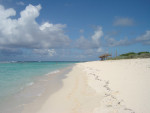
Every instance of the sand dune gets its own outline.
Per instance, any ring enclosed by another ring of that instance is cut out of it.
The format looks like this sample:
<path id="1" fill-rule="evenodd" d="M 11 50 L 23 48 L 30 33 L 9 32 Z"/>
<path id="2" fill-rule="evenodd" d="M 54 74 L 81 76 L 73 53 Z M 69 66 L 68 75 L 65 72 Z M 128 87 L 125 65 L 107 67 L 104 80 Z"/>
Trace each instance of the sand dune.
<path id="1" fill-rule="evenodd" d="M 125 60 L 103 61 L 96 61 L 76 64 L 70 72 L 65 76 L 67 76 L 63 81 L 63 87 L 58 91 L 49 97 L 38 112 L 39 113 L 150 113 L 150 88 L 149 90 L 150 82 L 150 59 L 133 59 L 131 60 Z"/>

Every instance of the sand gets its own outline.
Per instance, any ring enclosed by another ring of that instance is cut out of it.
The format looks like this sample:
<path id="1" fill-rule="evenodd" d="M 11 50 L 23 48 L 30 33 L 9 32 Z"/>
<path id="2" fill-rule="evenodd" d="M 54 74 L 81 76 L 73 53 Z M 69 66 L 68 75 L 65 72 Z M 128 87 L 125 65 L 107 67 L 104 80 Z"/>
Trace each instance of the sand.
<path id="1" fill-rule="evenodd" d="M 150 87 L 149 89 L 150 83 L 150 58 L 146 59 L 135 59 L 125 60 L 103 61 L 96 61 L 81 63 L 76 64 L 63 80 L 63 87 L 51 95 L 49 97 L 43 104 L 40 109 L 37 113 L 150 113 Z"/>

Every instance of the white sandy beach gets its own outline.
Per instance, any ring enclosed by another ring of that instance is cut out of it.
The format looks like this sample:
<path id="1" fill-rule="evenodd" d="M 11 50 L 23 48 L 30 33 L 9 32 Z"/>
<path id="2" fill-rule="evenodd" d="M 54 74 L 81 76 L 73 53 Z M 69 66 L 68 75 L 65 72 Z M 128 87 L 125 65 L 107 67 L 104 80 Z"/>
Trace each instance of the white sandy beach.
<path id="1" fill-rule="evenodd" d="M 37 113 L 150 113 L 150 88 L 149 90 L 150 82 L 150 58 L 146 59 L 137 59 L 125 60 L 103 61 L 97 61 L 81 63 L 76 64 L 70 72 L 66 75 L 67 77 L 63 81 L 63 87 L 59 90 L 51 95 L 42 106 Z"/>

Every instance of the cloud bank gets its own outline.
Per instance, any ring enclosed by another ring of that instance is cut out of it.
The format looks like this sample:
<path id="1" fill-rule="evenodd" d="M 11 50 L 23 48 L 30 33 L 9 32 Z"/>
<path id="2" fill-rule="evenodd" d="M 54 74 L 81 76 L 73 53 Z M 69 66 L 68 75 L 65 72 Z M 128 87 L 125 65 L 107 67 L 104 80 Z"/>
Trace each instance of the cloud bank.
<path id="1" fill-rule="evenodd" d="M 0 53 L 6 56 L 13 55 L 23 55 L 23 51 L 29 51 L 28 56 L 31 52 L 31 55 L 36 56 L 41 56 L 44 58 L 45 55 L 48 59 L 48 57 L 64 58 L 69 59 L 69 57 L 77 59 L 84 58 L 90 58 L 94 54 L 95 56 L 101 54 L 99 53 L 104 52 L 104 48 L 119 46 L 124 46 L 133 44 L 138 43 L 149 45 L 150 45 L 150 30 L 148 30 L 142 35 L 137 37 L 133 37 L 132 40 L 128 39 L 129 38 L 118 39 L 107 34 L 104 34 L 102 26 L 97 26 L 92 35 L 88 38 L 84 36 L 85 32 L 83 29 L 80 29 L 80 37 L 74 40 L 71 40 L 67 34 L 65 32 L 66 25 L 64 24 L 54 24 L 49 22 L 45 22 L 41 24 L 39 24 L 36 20 L 39 16 L 40 15 L 41 5 L 34 6 L 30 4 L 24 9 L 24 10 L 20 12 L 20 17 L 16 19 L 16 12 L 13 8 L 6 9 L 4 6 L 0 5 Z M 116 18 L 113 24 L 116 26 L 129 26 L 134 25 L 134 21 L 132 19 L 128 18 Z M 20 5 L 23 4 L 24 3 L 20 3 Z M 61 53 L 61 57 L 60 56 Z"/>

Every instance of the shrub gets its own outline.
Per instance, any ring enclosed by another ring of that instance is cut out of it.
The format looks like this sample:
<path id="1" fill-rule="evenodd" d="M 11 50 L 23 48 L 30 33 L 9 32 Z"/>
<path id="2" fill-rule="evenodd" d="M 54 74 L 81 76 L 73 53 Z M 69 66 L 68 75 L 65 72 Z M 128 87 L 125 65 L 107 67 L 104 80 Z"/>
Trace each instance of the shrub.
<path id="1" fill-rule="evenodd" d="M 128 53 L 120 55 L 121 56 L 126 56 L 135 55 L 137 53 L 131 52 Z"/>
<path id="2" fill-rule="evenodd" d="M 113 60 L 122 59 L 127 59 L 140 58 L 150 58 L 150 52 L 138 52 L 140 53 L 128 52 L 130 53 L 122 54 L 119 56 L 113 58 L 109 58 L 109 60 Z"/>
<path id="3" fill-rule="evenodd" d="M 150 52 L 139 52 L 140 53 L 136 53 L 139 55 L 144 54 L 146 53 L 146 54 Z"/>

